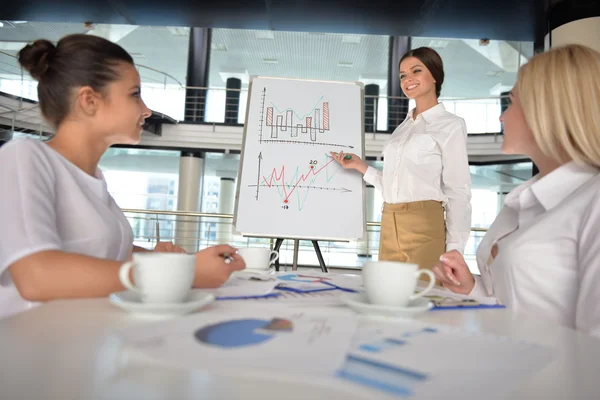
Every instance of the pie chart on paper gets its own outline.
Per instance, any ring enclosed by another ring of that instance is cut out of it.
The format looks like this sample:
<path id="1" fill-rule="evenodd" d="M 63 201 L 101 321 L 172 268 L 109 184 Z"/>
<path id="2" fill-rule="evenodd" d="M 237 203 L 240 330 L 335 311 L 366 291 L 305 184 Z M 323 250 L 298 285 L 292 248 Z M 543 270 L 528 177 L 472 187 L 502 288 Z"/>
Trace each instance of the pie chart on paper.
<path id="1" fill-rule="evenodd" d="M 197 330 L 194 334 L 195 338 L 200 342 L 207 345 L 225 348 L 237 348 L 258 345 L 274 338 L 277 334 L 289 332 L 293 331 L 293 322 L 286 319 L 278 318 L 274 318 L 270 320 L 264 319 L 241 319 L 225 321 L 203 327 Z"/>

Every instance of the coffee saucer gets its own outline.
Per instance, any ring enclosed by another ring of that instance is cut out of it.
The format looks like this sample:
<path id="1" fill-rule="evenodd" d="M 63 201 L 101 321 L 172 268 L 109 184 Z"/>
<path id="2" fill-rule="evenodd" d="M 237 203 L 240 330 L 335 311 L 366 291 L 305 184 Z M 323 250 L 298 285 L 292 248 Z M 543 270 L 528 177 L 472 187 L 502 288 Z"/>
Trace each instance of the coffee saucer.
<path id="1" fill-rule="evenodd" d="M 271 275 L 275 269 L 271 268 L 262 269 L 254 268 L 245 268 L 245 269 L 237 271 L 234 272 L 234 275 L 249 276 L 256 275 L 260 276 Z"/>
<path id="2" fill-rule="evenodd" d="M 183 315 L 197 310 L 213 302 L 215 298 L 213 294 L 196 291 L 191 291 L 186 300 L 180 303 L 145 303 L 141 301 L 139 295 L 135 292 L 126 290 L 109 295 L 109 302 L 118 307 L 126 311 L 143 314 L 162 316 L 170 316 Z"/>
<path id="3" fill-rule="evenodd" d="M 369 302 L 365 292 L 361 292 L 357 293 L 346 293 L 340 296 L 340 300 L 357 312 L 365 315 L 391 317 L 398 318 L 410 318 L 423 313 L 429 310 L 433 307 L 433 303 L 427 299 L 421 298 L 416 299 L 410 302 L 407 306 L 403 307 L 376 305 Z"/>

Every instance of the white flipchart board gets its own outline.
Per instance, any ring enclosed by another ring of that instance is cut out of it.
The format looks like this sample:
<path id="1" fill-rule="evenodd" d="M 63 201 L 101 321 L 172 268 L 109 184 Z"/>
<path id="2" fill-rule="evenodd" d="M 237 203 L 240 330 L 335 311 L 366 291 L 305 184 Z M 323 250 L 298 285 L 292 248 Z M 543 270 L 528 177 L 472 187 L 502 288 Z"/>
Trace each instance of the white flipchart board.
<path id="1" fill-rule="evenodd" d="M 234 233 L 246 236 L 341 241 L 362 240 L 366 232 L 365 203 L 365 186 L 361 174 L 354 170 L 345 170 L 327 154 L 341 151 L 354 153 L 364 158 L 364 85 L 359 82 L 320 81 L 263 77 L 252 77 L 250 82 L 235 205 L 233 228 Z"/>

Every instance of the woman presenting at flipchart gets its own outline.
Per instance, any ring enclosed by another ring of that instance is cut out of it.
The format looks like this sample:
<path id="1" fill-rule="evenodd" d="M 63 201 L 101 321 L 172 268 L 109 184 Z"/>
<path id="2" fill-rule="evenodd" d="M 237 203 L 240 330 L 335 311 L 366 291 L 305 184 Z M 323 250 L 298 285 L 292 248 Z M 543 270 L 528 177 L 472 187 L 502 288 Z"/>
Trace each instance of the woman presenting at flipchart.
<path id="1" fill-rule="evenodd" d="M 416 107 L 410 111 L 403 123 L 396 128 L 383 152 L 384 166 L 382 171 L 369 166 L 357 155 L 340 152 L 331 154 L 344 168 L 357 170 L 364 175 L 364 180 L 382 192 L 384 203 L 381 226 L 379 260 L 408 262 L 418 264 L 422 268 L 432 268 L 444 251 L 457 250 L 463 252 L 470 235 L 471 215 L 471 184 L 466 144 L 467 134 L 464 120 L 446 110 L 438 100 L 444 78 L 443 64 L 440 56 L 433 49 L 422 47 L 410 51 L 402 57 L 399 67 L 399 75 L 402 90 L 407 97 L 415 100 Z"/>

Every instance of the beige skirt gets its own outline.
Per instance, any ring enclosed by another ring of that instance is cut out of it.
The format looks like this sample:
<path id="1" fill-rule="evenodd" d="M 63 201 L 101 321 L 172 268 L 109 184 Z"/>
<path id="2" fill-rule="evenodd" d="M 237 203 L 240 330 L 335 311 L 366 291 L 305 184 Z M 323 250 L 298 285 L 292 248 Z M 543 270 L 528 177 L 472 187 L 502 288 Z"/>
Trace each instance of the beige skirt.
<path id="1" fill-rule="evenodd" d="M 445 240 L 446 236 L 444 215 L 444 211 L 441 203 L 437 201 L 420 201 L 407 203 L 391 204 L 385 203 L 383 209 L 380 236 L 379 261 L 397 261 L 417 264 L 422 268 L 431 269 L 439 260 L 440 255 L 445 252 Z"/>

